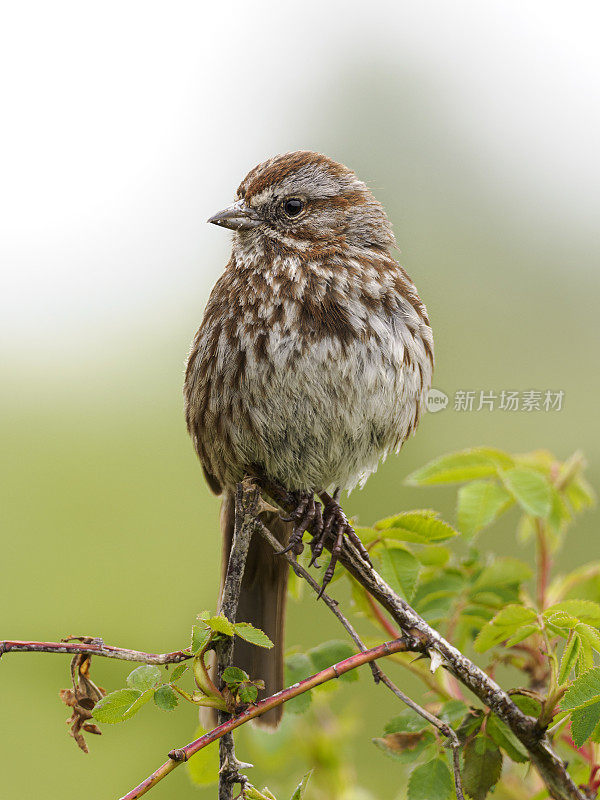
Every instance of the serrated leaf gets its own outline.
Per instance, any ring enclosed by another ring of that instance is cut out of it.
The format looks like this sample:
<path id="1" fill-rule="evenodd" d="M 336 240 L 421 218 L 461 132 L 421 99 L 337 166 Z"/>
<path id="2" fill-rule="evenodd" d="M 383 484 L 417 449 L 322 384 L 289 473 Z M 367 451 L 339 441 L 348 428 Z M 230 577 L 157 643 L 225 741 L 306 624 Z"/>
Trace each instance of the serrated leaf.
<path id="1" fill-rule="evenodd" d="M 459 726 L 456 732 L 460 741 L 463 742 L 474 733 L 480 729 L 484 719 L 482 710 L 474 709 L 468 712 L 461 721 Z"/>
<path id="2" fill-rule="evenodd" d="M 500 777 L 502 765 L 502 756 L 496 744 L 484 735 L 478 735 L 463 748 L 463 787 L 473 800 L 484 800 L 488 793 L 495 785 Z"/>
<path id="3" fill-rule="evenodd" d="M 224 615 L 218 615 L 204 620 L 205 624 L 214 632 L 230 636 L 233 636 L 235 631 L 234 626 Z"/>
<path id="4" fill-rule="evenodd" d="M 160 678 L 161 673 L 158 667 L 153 665 L 142 665 L 133 670 L 128 676 L 126 680 L 128 687 L 144 692 L 146 690 L 154 687 Z"/>
<path id="5" fill-rule="evenodd" d="M 577 663 L 577 676 L 589 670 L 594 666 L 593 651 L 589 641 L 586 637 L 581 636 L 577 633 L 576 635 L 579 640 L 580 646 L 579 651 L 579 655 Z"/>
<path id="6" fill-rule="evenodd" d="M 458 483 L 495 475 L 499 469 L 508 469 L 514 465 L 514 461 L 507 453 L 491 448 L 475 448 L 441 456 L 410 474 L 406 479 L 406 484 L 419 486 L 441 484 Z"/>
<path id="7" fill-rule="evenodd" d="M 518 628 L 516 632 L 506 640 L 505 647 L 512 647 L 520 643 L 532 635 L 537 633 L 539 630 L 539 625 L 525 625 Z"/>
<path id="8" fill-rule="evenodd" d="M 287 657 L 285 661 L 285 685 L 287 686 L 298 683 L 312 675 L 313 671 L 312 663 L 306 654 L 300 653 L 296 653 Z M 312 698 L 312 691 L 306 691 L 284 705 L 286 711 L 294 714 L 306 712 L 311 704 Z"/>
<path id="9" fill-rule="evenodd" d="M 600 605 L 592 601 L 572 599 L 574 600 L 566 600 L 549 607 L 544 613 L 545 618 L 559 611 L 564 612 L 575 617 L 580 621 L 595 626 L 600 626 Z"/>
<path id="10" fill-rule="evenodd" d="M 254 703 L 257 699 L 258 693 L 258 689 L 256 685 L 248 683 L 250 684 L 243 684 L 239 687 L 238 691 L 238 695 L 240 702 L 245 703 Z"/>
<path id="11" fill-rule="evenodd" d="M 548 517 L 552 507 L 552 496 L 551 487 L 547 479 L 542 474 L 532 469 L 518 467 L 504 471 L 501 475 L 504 485 L 525 512 L 534 516 L 544 518 Z"/>
<path id="12" fill-rule="evenodd" d="M 581 747 L 593 733 L 595 728 L 600 721 L 600 700 L 599 702 L 574 710 L 571 716 L 571 735 L 576 746 Z"/>
<path id="13" fill-rule="evenodd" d="M 575 680 L 565 694 L 561 703 L 562 710 L 569 710 L 574 709 L 588 705 L 600 700 L 600 667 L 596 667 L 589 670 Z"/>
<path id="14" fill-rule="evenodd" d="M 309 772 L 305 774 L 300 783 L 297 787 L 292 796 L 290 800 L 301 800 L 304 798 L 307 785 L 310 778 L 312 774 L 312 769 Z"/>
<path id="15" fill-rule="evenodd" d="M 512 497 L 508 491 L 493 481 L 475 481 L 462 487 L 458 493 L 457 517 L 459 529 L 467 536 L 472 536 L 489 525 L 512 504 Z"/>
<path id="16" fill-rule="evenodd" d="M 531 577 L 532 571 L 528 565 L 518 559 L 508 557 L 504 558 L 496 558 L 493 563 L 484 569 L 477 579 L 474 585 L 474 589 L 480 589 L 486 587 L 500 587 L 508 585 L 518 585 Z"/>
<path id="17" fill-rule="evenodd" d="M 147 703 L 153 698 L 154 692 L 154 688 L 149 688 L 142 693 L 123 714 L 123 719 L 126 720 L 133 716 Z"/>
<path id="18" fill-rule="evenodd" d="M 202 786 L 207 786 L 216 783 L 218 779 L 219 767 L 219 742 L 215 741 L 191 756 L 186 763 L 186 768 L 190 779 L 195 785 Z M 195 733 L 194 738 L 199 738 L 208 731 L 200 726 Z"/>
<path id="19" fill-rule="evenodd" d="M 222 679 L 228 684 L 238 684 L 248 680 L 249 676 L 245 671 L 237 667 L 233 666 L 227 666 L 223 672 Z"/>
<path id="20" fill-rule="evenodd" d="M 449 700 L 442 705 L 437 715 L 439 719 L 451 725 L 453 725 L 463 718 L 468 709 L 467 705 L 463 701 L 457 700 Z"/>
<path id="21" fill-rule="evenodd" d="M 597 652 L 600 653 L 600 633 L 596 628 L 584 623 L 577 623 L 574 627 L 574 629 L 582 638 L 587 640 L 592 648 Z"/>
<path id="22" fill-rule="evenodd" d="M 154 702 L 157 706 L 159 708 L 164 711 L 171 711 L 175 709 L 179 702 L 177 695 L 171 686 L 163 685 L 156 690 L 154 694 Z"/>
<path id="23" fill-rule="evenodd" d="M 253 626 L 247 622 L 240 622 L 233 625 L 236 635 L 254 645 L 265 648 L 273 648 L 273 643 L 267 635 L 261 630 Z"/>
<path id="24" fill-rule="evenodd" d="M 213 631 L 205 625 L 200 626 L 193 626 L 191 640 L 191 651 L 194 655 L 204 648 L 212 635 Z"/>
<path id="25" fill-rule="evenodd" d="M 576 664 L 579 653 L 580 645 L 580 641 L 578 636 L 573 636 L 567 643 L 563 652 L 560 664 L 558 680 L 559 685 L 565 683 L 568 679 Z"/>
<path id="26" fill-rule="evenodd" d="M 524 625 L 531 624 L 537 619 L 534 610 L 515 604 L 510 604 L 502 610 L 482 628 L 475 640 L 474 647 L 477 652 L 482 653 L 510 637 L 520 628 Z"/>
<path id="27" fill-rule="evenodd" d="M 342 640 L 332 640 L 323 643 L 309 650 L 307 654 L 316 671 L 320 671 L 352 656 L 355 652 L 355 648 L 348 643 Z M 340 680 L 354 681 L 358 680 L 358 670 L 352 670 L 340 677 Z"/>
<path id="28" fill-rule="evenodd" d="M 441 519 L 436 512 L 430 509 L 424 509 L 401 513 L 377 522 L 374 526 L 377 531 L 387 539 L 396 539 L 409 542 L 424 544 L 445 541 L 457 535 L 458 531 Z"/>
<path id="29" fill-rule="evenodd" d="M 187 661 L 179 664 L 175 666 L 171 673 L 170 678 L 170 682 L 175 682 L 181 678 L 189 668 L 191 664 L 191 661 Z"/>
<path id="30" fill-rule="evenodd" d="M 111 693 L 102 698 L 94 707 L 93 712 L 94 719 L 101 723 L 114 724 L 124 721 L 126 712 L 142 694 L 140 691 L 133 689 L 122 689 Z"/>
<path id="31" fill-rule="evenodd" d="M 513 762 L 522 763 L 529 761 L 529 755 L 527 750 L 522 744 L 509 727 L 495 715 L 491 714 L 488 718 L 486 726 L 486 732 L 499 747 L 503 749 Z"/>
<path id="32" fill-rule="evenodd" d="M 408 786 L 408 800 L 447 800 L 453 795 L 453 779 L 444 760 L 440 758 L 436 758 L 427 763 L 416 767 L 410 775 Z"/>
<path id="33" fill-rule="evenodd" d="M 395 547 L 383 547 L 376 558 L 380 574 L 393 590 L 407 600 L 412 600 L 420 571 L 420 564 L 417 558 L 407 550 Z"/>

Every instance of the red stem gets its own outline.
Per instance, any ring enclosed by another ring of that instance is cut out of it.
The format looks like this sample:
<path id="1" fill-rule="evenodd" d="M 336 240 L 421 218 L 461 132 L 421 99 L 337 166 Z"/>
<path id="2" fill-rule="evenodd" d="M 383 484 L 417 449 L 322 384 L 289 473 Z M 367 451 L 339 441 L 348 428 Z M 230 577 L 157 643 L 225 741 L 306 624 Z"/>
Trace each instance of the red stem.
<path id="1" fill-rule="evenodd" d="M 171 750 L 169 754 L 170 761 L 166 762 L 134 789 L 119 800 L 135 800 L 143 795 L 177 766 L 208 745 L 254 718 L 282 704 L 315 687 L 340 676 L 362 665 L 388 655 L 412 649 L 406 639 L 398 638 L 352 656 L 328 668 L 249 707 L 244 711 L 182 748 Z"/>

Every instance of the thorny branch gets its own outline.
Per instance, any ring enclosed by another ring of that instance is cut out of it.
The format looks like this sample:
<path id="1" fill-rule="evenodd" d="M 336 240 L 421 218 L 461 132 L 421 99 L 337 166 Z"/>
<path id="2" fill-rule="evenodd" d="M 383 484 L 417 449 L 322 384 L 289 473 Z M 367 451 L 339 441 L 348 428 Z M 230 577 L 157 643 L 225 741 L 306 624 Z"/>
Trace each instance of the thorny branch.
<path id="1" fill-rule="evenodd" d="M 457 735 L 451 727 L 425 709 L 400 690 L 381 669 L 375 661 L 370 663 L 376 684 L 380 682 L 386 686 L 403 702 L 432 725 L 450 740 L 453 754 L 453 766 L 456 794 L 457 800 L 464 800 L 460 767 L 460 743 Z M 367 648 L 350 622 L 340 610 L 337 602 L 327 594 L 323 592 L 322 588 L 306 569 L 296 561 L 290 553 L 284 553 L 280 543 L 258 519 L 254 519 L 253 524 L 259 532 L 277 552 L 284 556 L 298 577 L 303 578 L 330 609 L 341 623 L 361 652 L 366 652 Z"/>
<path id="2" fill-rule="evenodd" d="M 250 480 L 236 486 L 235 501 L 235 518 L 233 539 L 221 598 L 220 611 L 230 622 L 235 622 L 241 588 L 252 532 L 252 528 L 249 522 L 257 511 L 257 506 L 260 496 L 256 487 Z M 218 800 L 232 800 L 235 783 L 245 786 L 246 778 L 238 771 L 244 766 L 236 759 L 233 735 L 229 731 L 220 739 L 219 750 L 220 765 L 219 778 Z M 224 637 L 216 646 L 217 661 L 216 678 L 219 686 L 224 669 L 232 664 L 233 648 L 233 637 Z M 230 719 L 230 714 L 219 710 L 218 721 L 221 726 Z"/>
<path id="3" fill-rule="evenodd" d="M 250 706 L 240 714 L 232 717 L 225 722 L 184 747 L 169 751 L 170 762 L 166 762 L 156 771 L 129 793 L 123 796 L 120 800 L 136 800 L 143 795 L 177 766 L 213 742 L 218 740 L 235 729 L 266 712 L 310 690 L 374 660 L 397 653 L 419 650 L 420 646 L 419 642 L 410 636 L 405 636 L 393 641 L 387 642 L 354 655 L 323 670 L 312 676 Z"/>
<path id="4" fill-rule="evenodd" d="M 78 654 L 91 655 L 127 661 L 156 665 L 176 664 L 191 658 L 191 653 L 183 651 L 178 651 L 162 654 L 157 654 L 105 645 L 101 638 L 77 637 L 86 639 L 85 643 L 66 640 L 59 642 L 50 642 L 11 640 L 0 641 L 0 658 L 4 653 L 13 652 L 38 652 L 77 655 Z"/>
<path id="5" fill-rule="evenodd" d="M 534 719 L 524 714 L 515 704 L 506 692 L 480 668 L 446 640 L 411 608 L 409 604 L 399 596 L 363 558 L 351 542 L 345 539 L 339 557 L 339 562 L 390 614 L 401 630 L 419 638 L 431 657 L 435 659 L 508 725 L 528 751 L 531 761 L 535 765 L 553 800 L 586 800 L 585 796 L 572 780 L 563 761 L 555 753 L 545 732 Z M 292 496 L 281 486 L 260 475 L 260 484 L 269 496 L 285 511 L 290 513 L 296 505 Z M 330 535 L 324 545 L 330 550 L 334 543 Z"/>

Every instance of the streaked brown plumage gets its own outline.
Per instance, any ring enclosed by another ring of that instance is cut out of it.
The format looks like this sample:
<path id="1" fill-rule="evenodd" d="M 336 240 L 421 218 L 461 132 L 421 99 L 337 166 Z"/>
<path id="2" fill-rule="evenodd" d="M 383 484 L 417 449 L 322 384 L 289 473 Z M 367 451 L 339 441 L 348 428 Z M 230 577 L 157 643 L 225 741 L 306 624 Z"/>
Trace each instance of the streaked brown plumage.
<path id="1" fill-rule="evenodd" d="M 417 426 L 432 379 L 433 341 L 426 311 L 409 277 L 390 254 L 395 240 L 384 209 L 352 171 L 320 154 L 302 151 L 275 157 L 252 170 L 239 187 L 237 203 L 209 220 L 235 230 L 231 260 L 212 291 L 189 357 L 185 383 L 186 420 L 211 490 L 223 494 L 224 559 L 231 539 L 233 487 L 253 465 L 301 498 L 334 487 L 349 489 L 364 481 L 390 451 L 397 451 Z M 269 693 L 281 689 L 286 566 L 261 543 L 252 541 L 238 617 L 264 629 L 276 643 L 275 652 L 236 646 L 234 662 L 265 682 Z M 282 542 L 289 536 L 289 525 L 274 520 L 273 526 Z M 275 712 L 263 722 L 275 725 L 280 716 Z"/>

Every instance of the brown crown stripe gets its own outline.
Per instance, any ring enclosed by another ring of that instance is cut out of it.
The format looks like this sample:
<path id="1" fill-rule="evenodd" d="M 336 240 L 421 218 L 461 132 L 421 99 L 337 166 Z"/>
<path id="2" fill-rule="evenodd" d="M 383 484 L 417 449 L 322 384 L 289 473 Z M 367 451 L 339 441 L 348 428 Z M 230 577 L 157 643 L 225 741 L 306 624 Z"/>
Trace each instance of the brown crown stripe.
<path id="1" fill-rule="evenodd" d="M 346 167 L 335 162 L 322 154 L 310 151 L 299 151 L 293 153 L 289 153 L 278 156 L 271 160 L 258 165 L 247 175 L 238 188 L 238 195 L 248 201 L 253 196 L 282 181 L 302 167 L 314 165 L 325 166 L 331 175 L 337 177 L 344 174 L 352 175 L 351 171 Z"/>

